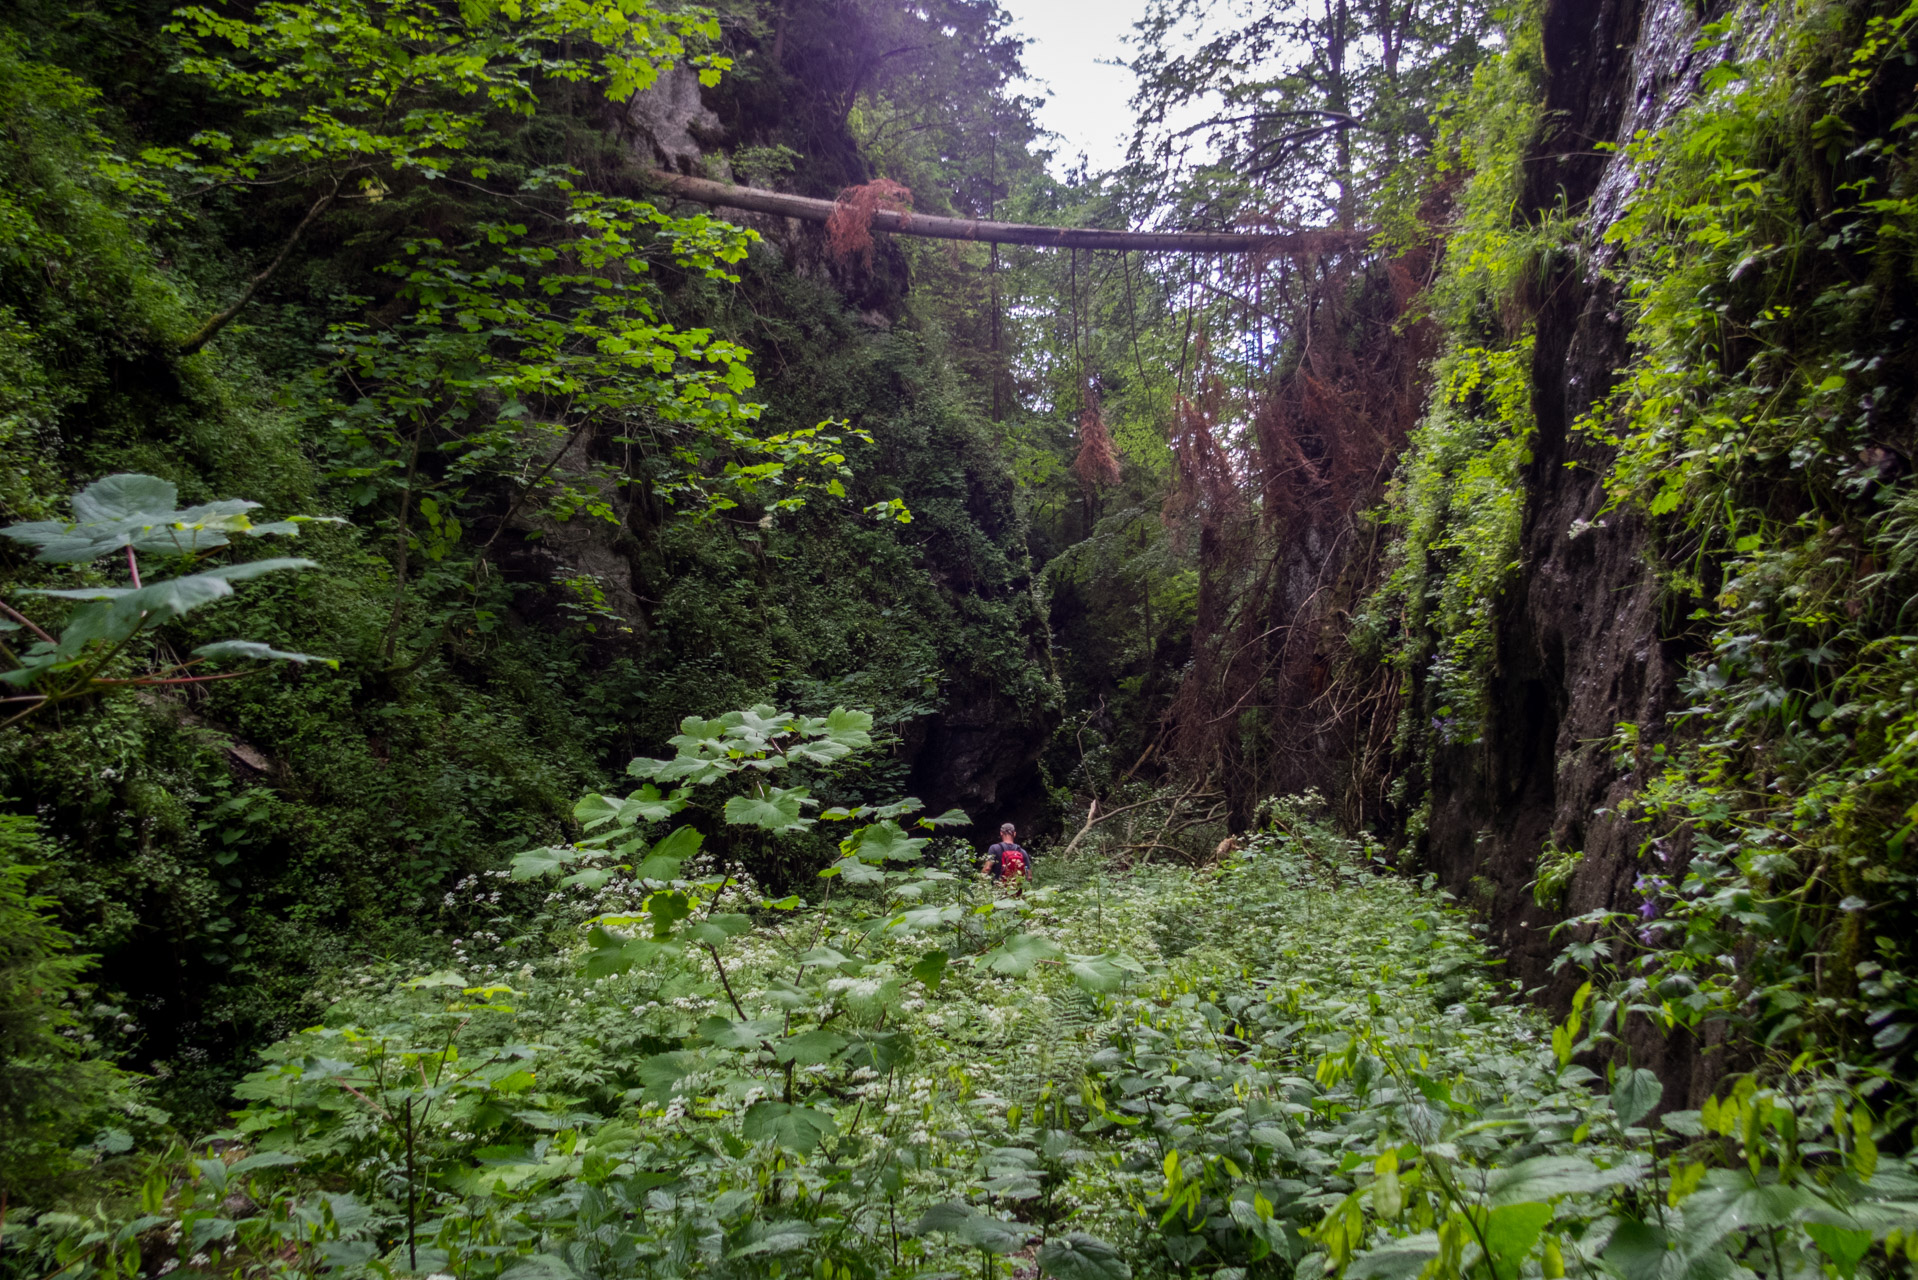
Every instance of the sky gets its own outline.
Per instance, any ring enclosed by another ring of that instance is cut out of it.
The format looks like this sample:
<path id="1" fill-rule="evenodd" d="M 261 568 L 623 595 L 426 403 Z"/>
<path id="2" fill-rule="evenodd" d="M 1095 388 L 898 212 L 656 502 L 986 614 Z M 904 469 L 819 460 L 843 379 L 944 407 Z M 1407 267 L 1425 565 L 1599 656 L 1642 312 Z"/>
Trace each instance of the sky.
<path id="1" fill-rule="evenodd" d="M 1049 88 L 1052 94 L 1038 114 L 1041 124 L 1060 135 L 1053 170 L 1061 173 L 1083 153 L 1095 172 L 1120 164 L 1130 135 L 1133 80 L 1130 71 L 1101 63 L 1130 56 L 1124 40 L 1144 13 L 1147 0 L 1001 0 L 1002 7 L 1013 17 L 1016 31 L 1031 39 L 1024 61 L 1035 83 L 1026 90 L 1039 95 Z"/>

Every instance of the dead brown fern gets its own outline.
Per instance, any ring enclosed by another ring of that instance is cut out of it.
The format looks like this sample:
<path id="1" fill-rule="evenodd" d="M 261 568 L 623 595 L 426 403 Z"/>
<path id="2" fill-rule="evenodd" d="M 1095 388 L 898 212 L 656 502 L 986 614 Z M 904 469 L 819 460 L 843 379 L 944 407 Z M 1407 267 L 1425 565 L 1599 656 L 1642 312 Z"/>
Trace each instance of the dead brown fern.
<path id="1" fill-rule="evenodd" d="M 876 214 L 882 210 L 910 217 L 912 197 L 911 189 L 890 179 L 880 178 L 871 182 L 847 187 L 840 192 L 826 226 L 828 249 L 840 266 L 849 266 L 857 257 L 865 268 L 871 268 L 874 245 L 871 229 Z"/>

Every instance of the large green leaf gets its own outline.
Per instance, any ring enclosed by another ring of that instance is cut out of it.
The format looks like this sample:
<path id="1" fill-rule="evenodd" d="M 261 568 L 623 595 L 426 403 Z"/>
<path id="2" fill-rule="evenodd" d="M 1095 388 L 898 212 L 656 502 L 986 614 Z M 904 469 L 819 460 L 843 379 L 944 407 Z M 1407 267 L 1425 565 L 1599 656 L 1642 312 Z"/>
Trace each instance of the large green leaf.
<path id="1" fill-rule="evenodd" d="M 748 1224 L 743 1234 L 746 1243 L 732 1250 L 727 1256 L 734 1259 L 767 1254 L 788 1253 L 802 1248 L 814 1238 L 816 1230 L 811 1224 L 802 1220 L 783 1220 L 769 1223 L 753 1222 Z"/>
<path id="2" fill-rule="evenodd" d="M 932 906 L 918 907 L 901 913 L 888 922 L 886 927 L 890 933 L 909 934 L 946 925 L 954 924 L 965 917 L 965 908 L 957 903 L 943 906 Z"/>
<path id="3" fill-rule="evenodd" d="M 847 955 L 830 946 L 821 946 L 810 949 L 799 957 L 800 965 L 811 966 L 837 970 L 848 975 L 857 973 L 863 966 L 863 962 Z"/>
<path id="4" fill-rule="evenodd" d="M 874 722 L 873 716 L 869 712 L 836 706 L 825 718 L 824 729 L 832 740 L 855 750 L 871 746 L 870 730 Z"/>
<path id="5" fill-rule="evenodd" d="M 82 563 L 130 546 L 137 551 L 196 553 L 228 545 L 227 534 L 253 529 L 244 513 L 260 504 L 235 498 L 178 510 L 176 487 L 169 482 L 147 475 L 119 474 L 98 481 L 73 497 L 74 520 L 19 523 L 0 531 L 10 538 L 40 546 L 39 561 L 54 563 Z"/>
<path id="6" fill-rule="evenodd" d="M 971 820 L 965 812 L 955 807 L 935 816 L 925 816 L 916 820 L 919 826 L 929 829 L 968 825 Z"/>
<path id="7" fill-rule="evenodd" d="M 280 650 L 263 643 L 243 640 L 228 640 L 199 646 L 192 650 L 195 655 L 210 659 L 233 658 L 290 661 L 298 663 L 319 662 L 335 669 L 339 667 L 339 660 L 293 651 Z"/>
<path id="8" fill-rule="evenodd" d="M 1423 1272 L 1428 1263 L 1440 1254 L 1437 1232 L 1428 1231 L 1416 1235 L 1389 1242 L 1376 1249 L 1361 1254 L 1355 1258 L 1345 1273 L 1349 1280 L 1413 1280 Z"/>
<path id="9" fill-rule="evenodd" d="M 949 1233 L 962 1243 L 995 1254 L 1011 1253 L 1024 1246 L 1027 1232 L 1022 1225 L 993 1217 L 960 1202 L 947 1202 L 928 1209 L 913 1226 L 913 1234 L 922 1234 L 937 1231 Z"/>
<path id="10" fill-rule="evenodd" d="M 920 859 L 930 839 L 910 837 L 895 821 L 889 819 L 858 829 L 846 842 L 861 859 L 873 863 L 889 861 L 911 861 Z"/>
<path id="11" fill-rule="evenodd" d="M 1858 1266 L 1872 1246 L 1874 1238 L 1871 1232 L 1824 1222 L 1812 1222 L 1805 1225 L 1806 1232 L 1822 1252 L 1831 1259 L 1843 1280 L 1851 1280 L 1856 1275 Z"/>
<path id="12" fill-rule="evenodd" d="M 651 918 L 655 938 L 664 938 L 670 936 L 674 925 L 690 916 L 694 905 L 685 893 L 674 890 L 660 890 L 648 896 L 643 907 Z"/>
<path id="13" fill-rule="evenodd" d="M 1650 1114 L 1662 1098 L 1663 1086 L 1656 1074 L 1645 1068 L 1637 1068 L 1621 1074 L 1617 1079 L 1612 1094 L 1613 1108 L 1621 1125 L 1631 1126 Z"/>
<path id="14" fill-rule="evenodd" d="M 781 833 L 801 831 L 812 825 L 812 820 L 801 817 L 801 810 L 809 795 L 807 788 L 791 788 L 765 787 L 763 795 L 746 795 L 729 798 L 724 807 L 724 816 L 727 823 L 757 827 L 770 832 Z"/>
<path id="15" fill-rule="evenodd" d="M 1119 952 L 1111 952 L 1100 956 L 1074 958 L 1067 965 L 1068 972 L 1081 987 L 1094 992 L 1107 992 L 1118 990 L 1130 977 L 1142 975 L 1145 971 L 1142 965 L 1131 957 Z"/>
<path id="16" fill-rule="evenodd" d="M 272 557 L 258 560 L 219 566 L 186 579 L 176 579 L 172 581 L 186 581 L 192 578 L 212 578 L 231 583 L 253 579 L 267 574 L 289 570 L 315 568 L 319 567 L 318 563 L 309 559 L 297 557 Z"/>
<path id="17" fill-rule="evenodd" d="M 573 810 L 573 816 L 588 831 L 612 821 L 617 817 L 621 803 L 611 797 L 595 793 L 588 793 L 577 801 Z"/>
<path id="18" fill-rule="evenodd" d="M 674 1092 L 679 1082 L 687 1076 L 703 1070 L 709 1065 L 706 1056 L 694 1051 L 680 1050 L 650 1056 L 637 1063 L 636 1072 L 648 1091 L 657 1097 L 665 1097 Z"/>
<path id="19" fill-rule="evenodd" d="M 196 574 L 155 582 L 139 588 L 90 588 L 26 590 L 19 594 L 50 596 L 98 602 L 76 609 L 62 634 L 59 647 L 64 654 L 76 653 L 86 644 L 96 640 L 120 641 L 133 634 L 141 626 L 165 623 L 202 606 L 233 594 L 231 583 L 274 571 L 315 567 L 315 562 L 296 558 L 275 558 L 239 565 L 225 566 Z"/>
<path id="20" fill-rule="evenodd" d="M 885 872 L 865 862 L 856 855 L 848 855 L 819 873 L 823 877 L 838 877 L 850 884 L 862 885 L 884 883 L 887 877 Z"/>
<path id="21" fill-rule="evenodd" d="M 1505 1205 L 1491 1210 L 1483 1230 L 1497 1280 L 1515 1280 L 1525 1259 L 1553 1214 L 1552 1205 L 1534 1202 Z"/>
<path id="22" fill-rule="evenodd" d="M 633 961 L 626 956 L 625 951 L 629 940 L 597 925 L 588 930 L 588 952 L 585 967 L 586 976 L 592 980 L 623 973 L 631 968 Z"/>
<path id="23" fill-rule="evenodd" d="M 295 1153 L 284 1151 L 263 1151 L 246 1156 L 227 1167 L 226 1172 L 229 1179 L 237 1178 L 262 1168 L 295 1166 L 300 1163 L 301 1157 Z"/>
<path id="24" fill-rule="evenodd" d="M 851 754 L 851 748 L 828 738 L 807 742 L 803 741 L 795 743 L 785 749 L 785 755 L 791 761 L 803 764 L 826 765 Z"/>
<path id="25" fill-rule="evenodd" d="M 135 473 L 122 473 L 104 477 L 73 496 L 72 506 L 76 521 L 82 524 L 101 524 L 141 517 L 162 518 L 176 514 L 178 498 L 177 488 L 173 483 L 153 476 Z M 259 505 L 248 503 L 242 510 Z"/>
<path id="26" fill-rule="evenodd" d="M 1628 1162 L 1605 1170 L 1583 1156 L 1548 1156 L 1532 1158 L 1493 1173 L 1488 1188 L 1491 1204 L 1500 1206 L 1529 1201 L 1548 1201 L 1564 1195 L 1592 1193 L 1618 1186 L 1635 1184 L 1644 1174 L 1644 1165 Z"/>
<path id="27" fill-rule="evenodd" d="M 558 846 L 525 851 L 514 856 L 511 865 L 511 878 L 515 880 L 526 880 L 554 873 L 562 869 L 579 855 L 570 847 Z"/>
<path id="28" fill-rule="evenodd" d="M 1037 1251 L 1036 1262 L 1043 1273 L 1061 1280 L 1130 1280 L 1131 1269 L 1114 1247 L 1102 1239 L 1082 1232 L 1073 1232 L 1049 1241 Z"/>
<path id="29" fill-rule="evenodd" d="M 661 955 L 683 954 L 676 944 L 642 936 L 626 940 L 596 927 L 589 935 L 589 950 L 584 967 L 585 976 L 592 981 L 608 976 L 625 973 L 636 967 L 650 966 Z"/>
<path id="30" fill-rule="evenodd" d="M 704 918 L 687 929 L 684 936 L 693 941 L 709 946 L 717 946 L 752 929 L 752 920 L 743 914 L 731 913 L 722 913 Z"/>
<path id="31" fill-rule="evenodd" d="M 499 1280 L 576 1280 L 578 1273 L 559 1255 L 539 1253 L 522 1257 L 500 1275 Z"/>
<path id="32" fill-rule="evenodd" d="M 944 949 L 936 949 L 927 953 L 911 966 L 910 975 L 928 987 L 936 990 L 945 975 L 949 962 L 949 955 Z"/>
<path id="33" fill-rule="evenodd" d="M 687 716 L 680 724 L 681 733 L 668 740 L 670 745 L 682 748 L 695 748 L 703 743 L 716 743 L 725 736 L 726 723 L 719 719 L 704 719 L 698 716 Z"/>
<path id="34" fill-rule="evenodd" d="M 655 785 L 647 784 L 629 796 L 617 809 L 617 822 L 626 826 L 663 821 L 687 807 L 689 792 L 682 788 L 663 794 Z"/>
<path id="35" fill-rule="evenodd" d="M 783 1038 L 774 1042 L 775 1054 L 781 1062 L 792 1062 L 801 1067 L 821 1064 L 832 1061 L 847 1044 L 846 1038 L 821 1028 L 816 1028 L 797 1035 Z"/>
<path id="36" fill-rule="evenodd" d="M 646 757 L 637 757 L 629 761 L 626 772 L 631 776 L 646 778 L 655 778 L 660 770 L 667 765 L 670 761 Z"/>
<path id="37" fill-rule="evenodd" d="M 977 962 L 992 971 L 1013 976 L 1024 976 L 1035 965 L 1042 961 L 1059 959 L 1065 955 L 1064 949 L 1049 939 L 1033 934 L 1019 933 L 1006 938 L 998 947 L 981 955 Z"/>
<path id="38" fill-rule="evenodd" d="M 770 1141 L 781 1147 L 803 1154 L 816 1150 L 822 1140 L 837 1133 L 836 1123 L 828 1112 L 804 1106 L 762 1099 L 749 1108 L 742 1122 L 742 1134 L 749 1142 Z"/>
<path id="39" fill-rule="evenodd" d="M 783 1020 L 775 1018 L 735 1021 L 713 1016 L 700 1023 L 698 1030 L 700 1036 L 711 1043 L 723 1048 L 745 1051 L 760 1048 L 762 1042 L 779 1033 Z"/>
<path id="40" fill-rule="evenodd" d="M 659 761 L 639 758 L 629 763 L 628 772 L 634 776 L 651 778 L 660 783 L 684 781 L 693 785 L 705 785 L 735 772 L 741 767 L 738 762 L 722 758 L 705 758 L 694 756 L 680 756 L 670 760 Z"/>
<path id="41" fill-rule="evenodd" d="M 635 875 L 642 880 L 668 881 L 678 878 L 683 862 L 698 852 L 703 842 L 703 835 L 689 824 L 675 829 L 654 845 L 644 860 L 635 870 Z"/>
<path id="42" fill-rule="evenodd" d="M 910 1062 L 914 1055 L 914 1044 L 905 1032 L 889 1029 L 851 1031 L 847 1037 L 848 1044 L 839 1058 L 852 1068 L 866 1067 L 882 1074 Z"/>
<path id="43" fill-rule="evenodd" d="M 1677 1264 L 1677 1257 L 1669 1251 L 1665 1230 L 1634 1219 L 1625 1219 L 1618 1224 L 1603 1254 L 1604 1262 L 1623 1280 L 1671 1280 L 1668 1263 Z"/>

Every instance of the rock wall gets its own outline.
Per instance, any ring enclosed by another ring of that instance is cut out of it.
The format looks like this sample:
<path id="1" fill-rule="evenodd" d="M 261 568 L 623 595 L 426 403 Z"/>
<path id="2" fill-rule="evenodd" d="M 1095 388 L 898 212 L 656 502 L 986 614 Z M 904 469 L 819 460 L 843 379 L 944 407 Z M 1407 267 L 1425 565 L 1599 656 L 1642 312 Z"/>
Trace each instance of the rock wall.
<path id="1" fill-rule="evenodd" d="M 1659 127 L 1692 91 L 1714 54 L 1692 48 L 1702 18 L 1683 0 L 1549 0 L 1543 16 L 1547 123 L 1528 157 L 1523 208 L 1535 218 L 1562 206 L 1582 224 L 1579 250 L 1560 259 L 1539 286 L 1532 380 L 1537 431 L 1529 472 L 1521 568 L 1503 603 L 1492 688 L 1493 724 L 1480 743 L 1440 749 L 1433 778 L 1433 810 L 1423 857 L 1450 890 L 1480 910 L 1515 979 L 1563 1006 L 1578 979 L 1549 969 L 1566 939 L 1549 933 L 1559 919 L 1598 908 L 1632 909 L 1646 829 L 1615 817 L 1616 806 L 1643 780 L 1635 760 L 1618 761 L 1609 743 L 1621 721 L 1640 726 L 1640 758 L 1664 733 L 1684 655 L 1662 622 L 1665 601 L 1648 566 L 1643 523 L 1617 511 L 1601 519 L 1605 453 L 1572 425 L 1606 395 L 1627 355 L 1627 330 L 1617 286 L 1605 278 L 1605 235 L 1637 177 L 1621 153 L 1596 149 Z M 1702 1044 L 1662 1040 L 1642 1025 L 1631 1031 L 1634 1057 L 1662 1072 L 1670 1105 L 1696 1104 L 1724 1067 Z M 1530 887 L 1547 844 L 1584 852 L 1559 913 L 1535 906 Z"/>

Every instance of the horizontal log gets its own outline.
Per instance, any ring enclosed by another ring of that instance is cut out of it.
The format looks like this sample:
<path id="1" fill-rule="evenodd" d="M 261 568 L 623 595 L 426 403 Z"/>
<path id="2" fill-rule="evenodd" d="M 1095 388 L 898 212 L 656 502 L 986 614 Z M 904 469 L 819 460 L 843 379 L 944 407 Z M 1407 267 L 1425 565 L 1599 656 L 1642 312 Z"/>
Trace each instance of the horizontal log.
<path id="1" fill-rule="evenodd" d="M 1261 252 L 1285 256 L 1332 253 L 1363 248 L 1372 236 L 1368 230 L 1312 229 L 1280 233 L 1242 232 L 1140 232 L 1093 228 L 1071 228 L 965 219 L 881 210 L 874 212 L 872 230 L 929 238 L 1097 250 L 1192 253 L 1234 253 Z M 778 215 L 818 223 L 826 223 L 837 206 L 834 201 L 738 186 L 656 170 L 652 175 L 668 192 L 693 202 Z"/>

